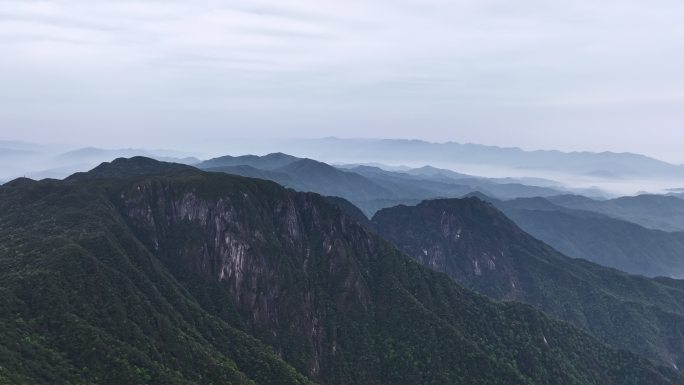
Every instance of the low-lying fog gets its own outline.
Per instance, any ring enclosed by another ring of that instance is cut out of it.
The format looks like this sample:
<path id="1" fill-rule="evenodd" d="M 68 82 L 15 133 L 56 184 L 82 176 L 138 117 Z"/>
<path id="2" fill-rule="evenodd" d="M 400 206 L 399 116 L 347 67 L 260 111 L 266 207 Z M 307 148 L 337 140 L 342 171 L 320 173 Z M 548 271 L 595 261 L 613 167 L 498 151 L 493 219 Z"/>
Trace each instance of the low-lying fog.
<path id="1" fill-rule="evenodd" d="M 429 152 L 422 156 L 425 146 L 436 145 L 422 142 L 420 150 L 405 149 L 406 161 L 396 161 L 401 154 L 384 149 L 375 151 L 371 148 L 357 148 L 343 140 L 335 149 L 329 149 L 330 143 L 323 139 L 318 141 L 286 142 L 238 142 L 226 143 L 223 153 L 218 143 L 211 151 L 204 152 L 191 149 L 172 150 L 121 149 L 78 148 L 66 145 L 47 145 L 7 141 L 0 141 L 0 183 L 22 176 L 34 179 L 53 178 L 63 178 L 75 172 L 88 170 L 100 163 L 117 157 L 146 156 L 162 160 L 192 164 L 214 156 L 255 154 L 262 155 L 271 152 L 284 152 L 295 156 L 308 157 L 332 164 L 370 164 L 391 170 L 401 170 L 405 168 L 416 168 L 428 165 L 474 176 L 493 178 L 515 178 L 515 182 L 538 186 L 557 188 L 592 197 L 611 197 L 649 193 L 662 194 L 671 193 L 684 186 L 684 178 L 680 178 L 677 166 L 647 158 L 636 158 L 636 164 L 616 164 L 613 170 L 597 164 L 597 170 L 590 172 L 568 172 L 566 167 L 557 167 L 553 164 L 534 164 L 534 167 L 502 166 L 507 161 L 499 153 L 511 157 L 511 149 L 482 146 L 482 150 L 476 149 L 483 160 L 455 161 L 445 160 L 443 155 L 438 159 L 432 159 Z M 640 162 L 651 168 L 653 162 L 660 167 L 668 167 L 674 170 L 646 177 L 640 174 L 625 176 L 630 167 L 641 168 Z M 577 157 L 598 155 L 594 153 L 573 153 Z M 516 150 L 520 158 L 534 153 Z M 495 158 L 497 165 L 487 164 L 490 158 Z M 588 157 L 583 166 L 592 162 Z"/>

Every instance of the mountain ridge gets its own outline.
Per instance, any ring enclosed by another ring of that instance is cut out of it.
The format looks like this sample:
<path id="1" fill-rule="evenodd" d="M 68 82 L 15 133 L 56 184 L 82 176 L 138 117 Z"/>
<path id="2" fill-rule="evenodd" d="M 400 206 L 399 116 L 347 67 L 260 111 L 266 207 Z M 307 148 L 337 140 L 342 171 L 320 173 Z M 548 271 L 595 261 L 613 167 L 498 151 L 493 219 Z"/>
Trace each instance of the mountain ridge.
<path id="1" fill-rule="evenodd" d="M 684 232 L 668 232 L 661 230 L 647 228 L 637 224 L 596 212 L 573 209 L 557 205 L 544 198 L 520 199 L 505 201 L 484 197 L 483 200 L 490 201 L 527 232 L 557 249 L 567 255 L 582 258 L 633 274 L 640 274 L 652 277 L 661 276 L 684 278 Z"/>
<path id="2" fill-rule="evenodd" d="M 597 212 L 615 218 L 635 223 L 647 228 L 671 232 L 678 231 L 684 231 L 684 199 L 672 196 L 648 194 L 634 195 L 605 200 L 598 200 L 576 195 L 561 195 L 547 198 L 553 203 L 566 208 Z"/>
<path id="3" fill-rule="evenodd" d="M 199 168 L 209 171 L 219 171 L 272 180 L 300 191 L 309 191 L 326 195 L 339 196 L 349 200 L 363 210 L 367 215 L 371 215 L 379 209 L 401 203 L 414 203 L 423 199 L 445 197 L 457 197 L 474 190 L 486 190 L 489 194 L 504 197 L 534 196 L 539 195 L 545 196 L 561 194 L 563 192 L 547 187 L 531 186 L 505 181 L 496 181 L 478 177 L 454 178 L 458 173 L 446 173 L 441 169 L 439 174 L 431 173 L 425 174 L 425 170 L 399 172 L 383 170 L 373 166 L 357 166 L 350 168 L 338 168 L 319 161 L 307 158 L 299 158 L 281 153 L 275 153 L 262 156 L 248 155 L 239 157 L 227 156 L 212 159 L 198 165 Z"/>
<path id="4" fill-rule="evenodd" d="M 151 174 L 120 175 L 118 164 L 104 166 L 91 175 L 66 181 L 19 182 L 0 188 L 0 289 L 4 303 L 0 310 L 0 340 L 13 350 L 0 350 L 4 362 L 0 376 L 32 383 L 65 382 L 124 383 L 311 383 L 299 373 L 326 384 L 454 383 L 511 384 L 681 384 L 684 380 L 675 371 L 654 365 L 627 352 L 614 351 L 565 323 L 554 320 L 526 305 L 497 303 L 462 288 L 445 276 L 423 268 L 315 194 L 294 192 L 272 182 L 208 172 L 176 173 L 160 162 Z M 57 351 L 56 366 L 41 366 L 32 357 L 49 357 Z M 151 169 L 148 161 L 133 160 L 133 164 Z"/>
<path id="5" fill-rule="evenodd" d="M 467 287 L 497 299 L 522 301 L 533 305 L 552 315 L 590 331 L 606 343 L 666 362 L 675 367 L 681 367 L 684 362 L 684 340 L 682 336 L 684 321 L 684 281 L 648 278 L 630 275 L 583 260 L 566 257 L 549 246 L 527 234 L 493 205 L 475 197 L 464 199 L 426 200 L 416 206 L 399 206 L 381 210 L 372 219 L 377 232 L 423 265 L 448 274 L 451 278 Z M 621 330 L 631 330 L 628 336 L 621 334 Z"/>
<path id="6" fill-rule="evenodd" d="M 486 165 L 519 170 L 563 172 L 578 175 L 585 175 L 597 171 L 608 172 L 616 178 L 636 177 L 681 179 L 684 174 L 684 166 L 670 163 L 640 154 L 609 152 L 564 152 L 556 150 L 540 150 L 528 151 L 517 148 L 511 148 L 474 144 L 465 144 L 456 142 L 436 143 L 418 140 L 382 139 L 353 139 L 325 138 L 289 142 L 291 150 L 308 157 L 337 162 L 353 162 L 362 159 L 367 162 L 380 162 L 402 164 L 410 163 L 419 164 L 461 164 Z"/>

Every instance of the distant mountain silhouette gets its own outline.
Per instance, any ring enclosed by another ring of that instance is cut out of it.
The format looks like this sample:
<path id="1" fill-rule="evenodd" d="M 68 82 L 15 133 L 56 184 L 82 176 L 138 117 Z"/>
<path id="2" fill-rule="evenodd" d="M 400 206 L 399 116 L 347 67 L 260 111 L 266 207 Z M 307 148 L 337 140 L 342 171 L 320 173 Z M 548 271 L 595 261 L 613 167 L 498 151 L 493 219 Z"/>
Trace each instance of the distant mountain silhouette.
<path id="1" fill-rule="evenodd" d="M 435 143 L 418 140 L 378 139 L 379 140 L 359 139 L 325 138 L 312 140 L 292 141 L 290 145 L 291 151 L 318 159 L 335 159 L 339 161 L 364 159 L 369 162 L 404 164 L 408 163 L 439 164 L 453 163 L 491 166 L 522 170 L 542 170 L 580 175 L 592 175 L 611 178 L 653 177 L 684 178 L 684 166 L 675 165 L 638 154 L 630 153 L 600 152 L 564 152 L 553 150 L 526 151 L 518 148 L 508 148 L 475 144 L 465 144 L 452 142 Z"/>
<path id="2" fill-rule="evenodd" d="M 108 162 L 117 158 L 128 158 L 136 156 L 145 156 L 158 160 L 176 163 L 191 164 L 196 164 L 200 160 L 172 150 L 153 150 L 128 148 L 124 149 L 105 149 L 93 147 L 88 147 L 65 151 L 63 146 L 44 146 L 28 143 L 8 141 L 0 141 L 0 179 L 11 179 L 22 176 L 38 179 L 50 178 L 55 179 L 62 179 L 74 173 L 87 171 L 103 162 Z"/>
<path id="3" fill-rule="evenodd" d="M 157 160 L 177 163 L 190 164 L 198 163 L 199 159 L 192 157 L 178 157 L 170 155 L 170 151 L 158 151 L 142 149 L 104 149 L 93 147 L 86 147 L 60 154 L 54 158 L 58 161 L 63 162 L 83 163 L 104 162 L 116 158 L 124 158 L 138 156 L 146 156 Z"/>
<path id="4" fill-rule="evenodd" d="M 676 278 L 684 278 L 684 232 L 671 232 L 649 229 L 628 221 L 618 219 L 599 213 L 568 208 L 554 204 L 547 198 L 524 198 L 502 201 L 484 196 L 481 199 L 492 202 L 519 226 L 530 234 L 569 256 L 582 258 L 627 272 L 649 276 L 664 276 Z"/>
<path id="5" fill-rule="evenodd" d="M 415 204 L 421 200 L 440 197 L 457 197 L 476 190 L 486 191 L 487 194 L 504 198 L 558 195 L 561 191 L 546 187 L 529 186 L 518 183 L 503 183 L 485 178 L 480 178 L 427 166 L 402 172 L 385 170 L 378 167 L 364 165 L 347 168 L 337 168 L 322 162 L 305 158 L 297 158 L 280 152 L 263 156 L 248 155 L 242 156 L 224 156 L 201 162 L 197 166 L 208 171 L 220 171 L 245 176 L 271 180 L 300 191 L 312 191 L 323 195 L 343 197 L 359 207 L 369 216 L 382 208 L 404 203 Z"/>
<path id="6" fill-rule="evenodd" d="M 674 196 L 654 195 L 640 195 L 632 197 L 624 197 L 607 200 L 596 200 L 581 196 L 573 195 L 562 195 L 548 198 L 552 203 L 567 208 L 598 212 L 616 218 L 636 223 L 648 228 L 669 231 L 684 231 L 684 200 Z"/>
<path id="7" fill-rule="evenodd" d="M 281 153 L 273 153 L 262 156 L 253 155 L 235 156 L 223 156 L 204 161 L 197 164 L 196 166 L 203 169 L 231 166 L 250 166 L 258 169 L 269 170 L 273 170 L 282 167 L 301 159 L 299 158 Z"/>

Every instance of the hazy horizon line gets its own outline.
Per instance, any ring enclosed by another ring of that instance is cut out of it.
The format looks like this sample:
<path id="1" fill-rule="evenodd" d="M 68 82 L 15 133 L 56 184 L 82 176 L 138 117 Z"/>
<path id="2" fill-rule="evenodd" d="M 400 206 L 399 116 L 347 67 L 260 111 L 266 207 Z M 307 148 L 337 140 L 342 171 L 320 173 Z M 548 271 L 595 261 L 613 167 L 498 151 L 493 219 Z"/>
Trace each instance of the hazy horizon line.
<path id="1" fill-rule="evenodd" d="M 408 142 L 420 142 L 435 145 L 472 145 L 507 150 L 518 150 L 529 153 L 540 152 L 570 154 L 602 154 L 642 156 L 673 165 L 684 165 L 684 162 L 670 160 L 644 152 L 624 150 L 609 150 L 563 149 L 557 147 L 531 148 L 526 146 L 490 144 L 481 142 L 450 140 L 435 140 L 416 138 L 394 137 L 352 137 L 332 136 L 328 135 L 316 137 L 272 137 L 268 139 L 245 137 L 236 137 L 224 138 L 220 140 L 241 141 L 251 143 L 264 143 L 274 145 L 281 143 L 332 140 L 378 142 L 385 141 Z M 72 143 L 48 141 L 44 142 L 22 139 L 0 139 L 0 145 L 12 143 L 23 145 L 46 147 L 59 147 L 62 152 L 69 152 L 89 148 L 110 151 L 125 150 L 165 151 L 181 153 L 188 157 L 196 157 L 200 159 L 210 157 L 225 155 L 264 155 L 276 152 L 288 152 L 284 150 L 262 151 L 245 151 L 240 153 L 226 149 L 227 153 L 219 153 L 217 148 L 210 149 L 206 147 L 195 150 L 181 149 L 177 146 L 162 145 L 158 147 L 149 147 L 137 144 L 105 146 L 100 143 Z"/>

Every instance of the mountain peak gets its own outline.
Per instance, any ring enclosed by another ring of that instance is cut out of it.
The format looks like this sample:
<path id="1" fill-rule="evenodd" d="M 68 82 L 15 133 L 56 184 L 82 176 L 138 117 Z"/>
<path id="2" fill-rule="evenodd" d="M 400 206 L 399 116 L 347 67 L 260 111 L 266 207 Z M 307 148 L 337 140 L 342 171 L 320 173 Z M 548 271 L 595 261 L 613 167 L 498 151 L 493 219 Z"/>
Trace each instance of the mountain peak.
<path id="1" fill-rule="evenodd" d="M 273 152 L 275 153 L 270 153 L 266 155 L 262 156 L 262 158 L 273 159 L 290 159 L 290 160 L 294 159 L 298 159 L 298 158 L 288 154 L 281 152 Z"/>
<path id="2" fill-rule="evenodd" d="M 499 200 L 495 198 L 493 198 L 480 191 L 474 191 L 469 193 L 462 196 L 461 198 L 463 199 L 472 198 L 476 198 L 484 202 L 488 202 L 493 203 L 500 201 Z"/>
<path id="3" fill-rule="evenodd" d="M 298 159 L 293 162 L 282 167 L 282 169 L 303 169 L 301 168 L 320 170 L 335 170 L 342 171 L 332 166 L 322 162 L 313 159 L 307 158 L 301 158 L 303 159 Z"/>
<path id="4" fill-rule="evenodd" d="M 380 210 L 371 220 L 381 228 L 386 229 L 388 238 L 394 242 L 401 243 L 401 236 L 393 230 L 406 231 L 410 227 L 422 228 L 423 234 L 429 229 L 433 229 L 437 238 L 441 239 L 445 237 L 450 243 L 453 239 L 464 239 L 471 237 L 478 240 L 477 245 L 482 248 L 482 253 L 497 254 L 510 244 L 522 242 L 535 241 L 493 205 L 477 196 L 459 199 L 455 198 L 425 200 L 415 206 L 399 206 Z"/>
<path id="5" fill-rule="evenodd" d="M 421 167 L 412 169 L 406 172 L 409 174 L 414 175 L 421 175 L 433 177 L 438 177 L 440 176 L 445 178 L 458 179 L 472 178 L 472 176 L 464 174 L 459 173 L 448 169 L 443 169 L 434 167 L 429 165 L 426 165 Z"/>
<path id="6" fill-rule="evenodd" d="M 18 187 L 31 185 L 37 183 L 37 181 L 33 179 L 25 177 L 20 177 L 2 184 L 2 186 L 9 187 Z"/>
<path id="7" fill-rule="evenodd" d="M 204 161 L 197 165 L 200 168 L 205 169 L 232 166 L 250 166 L 258 169 L 267 170 L 273 170 L 287 165 L 301 159 L 297 157 L 280 152 L 276 152 L 261 156 L 251 154 L 239 156 L 234 156 L 228 155 L 214 158 Z"/>
<path id="8" fill-rule="evenodd" d="M 177 174 L 187 172 L 199 171 L 196 168 L 182 164 L 163 162 L 146 157 L 139 156 L 128 158 L 117 158 L 110 162 L 104 162 L 87 172 L 76 173 L 67 178 L 67 180 L 76 180 L 100 178 L 120 178 L 147 174 L 158 175 Z"/>

